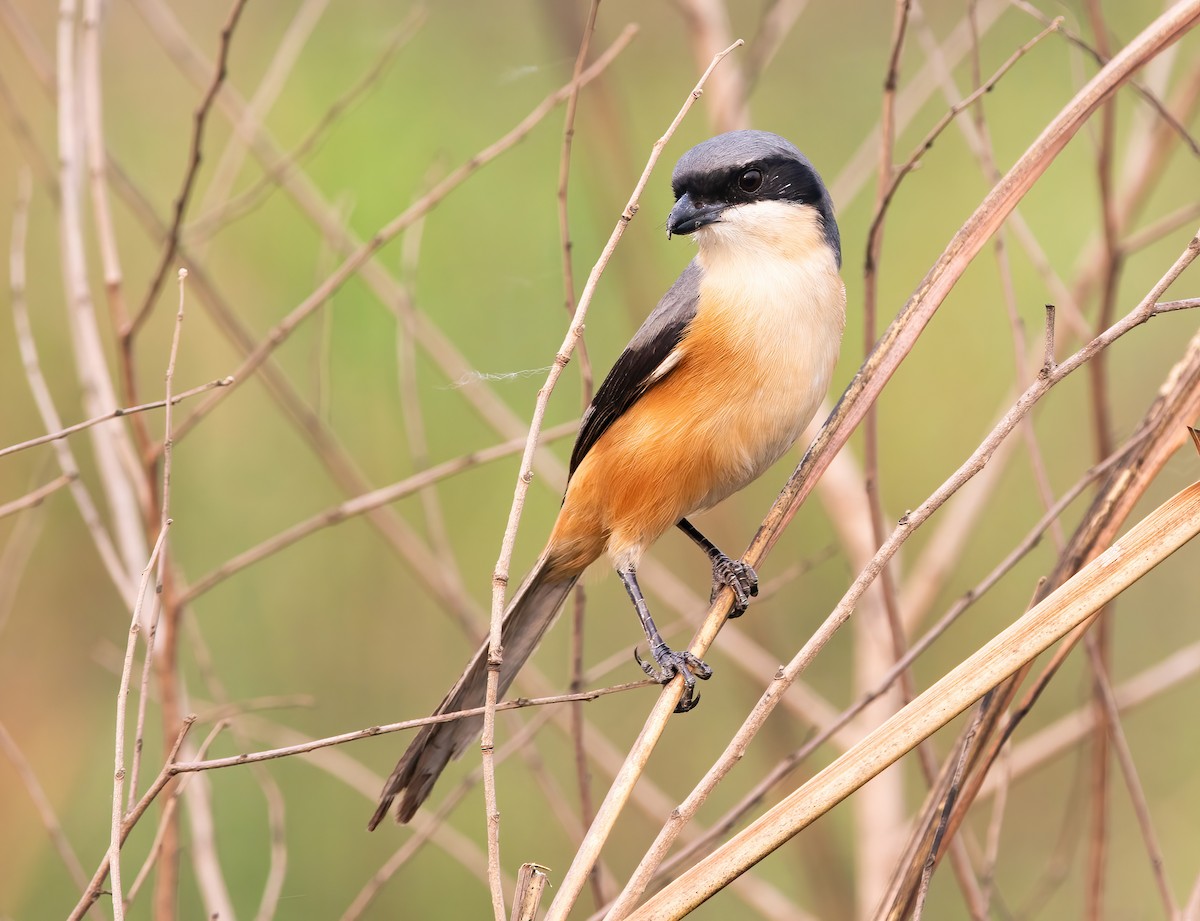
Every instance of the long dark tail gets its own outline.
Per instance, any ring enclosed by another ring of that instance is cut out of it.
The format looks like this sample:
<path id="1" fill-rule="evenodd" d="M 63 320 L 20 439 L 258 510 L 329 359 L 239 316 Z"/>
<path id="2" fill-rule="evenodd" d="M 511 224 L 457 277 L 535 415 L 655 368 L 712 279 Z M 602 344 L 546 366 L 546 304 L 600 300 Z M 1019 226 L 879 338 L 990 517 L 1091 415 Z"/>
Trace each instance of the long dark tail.
<path id="1" fill-rule="evenodd" d="M 377 807 L 367 827 L 373 831 L 388 812 L 395 797 L 403 791 L 403 796 L 397 811 L 397 822 L 407 823 L 426 799 L 440 774 L 451 760 L 461 755 L 471 742 L 480 736 L 484 719 L 482 715 L 455 721 L 426 725 L 418 732 L 385 784 Z M 544 556 L 528 575 L 505 613 L 502 624 L 503 661 L 499 681 L 499 693 L 503 694 L 528 659 L 555 618 L 579 575 L 549 580 Z M 434 715 L 482 706 L 485 702 L 487 678 L 486 666 L 488 646 L 485 641 L 461 676 L 435 711 Z"/>

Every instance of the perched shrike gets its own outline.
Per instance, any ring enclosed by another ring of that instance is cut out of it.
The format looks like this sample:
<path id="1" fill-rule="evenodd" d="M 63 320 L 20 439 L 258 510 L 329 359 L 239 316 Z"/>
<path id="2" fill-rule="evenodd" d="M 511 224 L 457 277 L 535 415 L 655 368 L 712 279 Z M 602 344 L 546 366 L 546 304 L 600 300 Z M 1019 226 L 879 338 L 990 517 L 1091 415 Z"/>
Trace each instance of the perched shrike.
<path id="1" fill-rule="evenodd" d="M 676 201 L 667 221 L 668 235 L 695 235 L 697 254 L 639 329 L 598 390 L 583 419 L 571 457 L 569 480 L 561 510 L 543 552 L 515 595 L 503 619 L 500 693 L 507 689 L 557 615 L 572 587 L 590 564 L 606 553 L 628 591 L 648 640 L 654 664 L 641 663 L 649 675 L 664 683 L 680 674 L 685 684 L 678 712 L 695 706 L 695 679 L 708 679 L 712 669 L 691 653 L 670 650 L 654 624 L 637 581 L 637 567 L 647 547 L 676 525 L 710 556 L 715 587 L 728 586 L 737 598 L 732 616 L 740 615 L 758 589 L 753 569 L 726 556 L 687 520 L 752 482 L 787 451 L 803 431 L 829 388 L 845 323 L 845 289 L 840 274 L 840 237 L 828 191 L 810 161 L 790 142 L 769 132 L 745 130 L 722 134 L 692 148 L 678 161 L 671 180 Z M 375 829 L 399 793 L 398 822 L 410 821 L 446 765 L 480 735 L 482 717 L 423 726 L 389 777 L 368 828 Z M 483 705 L 488 647 L 485 642 L 437 709 L 440 714 Z"/>

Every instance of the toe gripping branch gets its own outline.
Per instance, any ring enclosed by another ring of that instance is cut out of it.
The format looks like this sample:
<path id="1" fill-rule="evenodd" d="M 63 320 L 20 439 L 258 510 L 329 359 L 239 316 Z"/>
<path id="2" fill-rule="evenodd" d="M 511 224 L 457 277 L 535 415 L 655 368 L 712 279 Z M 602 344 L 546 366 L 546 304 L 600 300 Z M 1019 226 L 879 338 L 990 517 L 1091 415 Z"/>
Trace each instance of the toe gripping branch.
<path id="1" fill-rule="evenodd" d="M 721 587 L 726 586 L 731 589 L 735 597 L 735 603 L 729 614 L 730 619 L 741 616 L 749 606 L 750 599 L 758 594 L 759 589 L 757 576 L 753 568 L 740 561 L 731 559 L 720 550 L 685 518 L 680 520 L 677 526 L 707 554 L 711 562 L 713 571 L 713 585 L 710 597 L 710 603 L 714 600 Z"/>
<path id="2" fill-rule="evenodd" d="M 635 648 L 634 657 L 644 672 L 651 678 L 661 684 L 666 684 L 679 674 L 684 680 L 684 690 L 674 712 L 683 713 L 695 708 L 701 697 L 695 693 L 696 679 L 706 680 L 712 676 L 712 668 L 688 651 L 677 652 L 670 649 L 666 644 L 653 621 L 637 581 L 635 569 L 617 571 L 634 605 L 647 638 L 654 663 L 643 661 Z"/>

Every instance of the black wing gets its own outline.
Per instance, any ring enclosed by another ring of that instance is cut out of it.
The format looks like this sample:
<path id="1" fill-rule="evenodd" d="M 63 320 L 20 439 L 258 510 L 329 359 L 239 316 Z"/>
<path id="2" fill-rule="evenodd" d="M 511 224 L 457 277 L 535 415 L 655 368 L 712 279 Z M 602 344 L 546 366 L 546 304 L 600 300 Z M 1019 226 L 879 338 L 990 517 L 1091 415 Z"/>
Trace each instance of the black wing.
<path id="1" fill-rule="evenodd" d="M 696 314 L 699 297 L 699 285 L 702 269 L 694 260 L 687 267 L 643 323 L 601 384 L 583 417 L 570 461 L 569 476 L 573 474 L 588 452 L 610 426 L 662 377 L 653 376 L 681 340 L 688 325 Z"/>

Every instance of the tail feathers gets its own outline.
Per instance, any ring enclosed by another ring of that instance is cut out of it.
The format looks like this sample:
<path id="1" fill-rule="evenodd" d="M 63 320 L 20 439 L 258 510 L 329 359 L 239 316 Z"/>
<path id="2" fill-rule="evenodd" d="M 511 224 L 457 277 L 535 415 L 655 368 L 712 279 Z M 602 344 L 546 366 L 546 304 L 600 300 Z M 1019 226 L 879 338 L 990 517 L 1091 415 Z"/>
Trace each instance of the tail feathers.
<path id="1" fill-rule="evenodd" d="M 418 732 L 385 784 L 378 806 L 367 827 L 373 831 L 388 812 L 395 797 L 404 793 L 397 811 L 397 822 L 408 823 L 426 799 L 444 768 L 480 736 L 484 719 L 480 716 L 427 725 Z M 534 567 L 516 594 L 503 618 L 502 627 L 503 660 L 499 680 L 499 694 L 505 692 L 555 619 L 566 597 L 578 579 L 578 575 L 550 581 L 544 557 Z M 486 698 L 488 645 L 485 640 L 459 679 L 433 714 L 437 715 L 482 706 Z"/>

